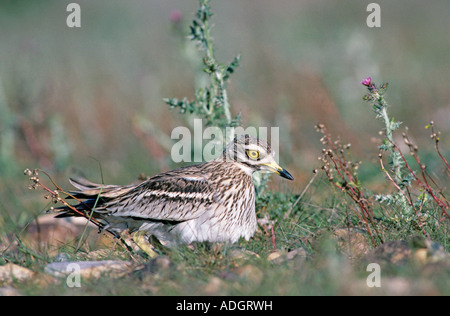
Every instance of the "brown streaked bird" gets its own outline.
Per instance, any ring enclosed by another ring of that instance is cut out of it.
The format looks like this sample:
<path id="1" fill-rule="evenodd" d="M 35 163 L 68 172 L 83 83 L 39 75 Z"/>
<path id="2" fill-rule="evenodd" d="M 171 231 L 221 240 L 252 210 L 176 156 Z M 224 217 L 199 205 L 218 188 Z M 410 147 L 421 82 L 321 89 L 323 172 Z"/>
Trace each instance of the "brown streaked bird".
<path id="1" fill-rule="evenodd" d="M 137 185 L 104 185 L 96 184 L 84 179 L 69 180 L 79 190 L 71 194 L 84 202 L 73 206 L 78 210 L 90 212 L 98 198 L 92 217 L 100 223 L 102 229 L 118 234 L 125 230 L 137 233 L 136 243 L 146 252 L 152 252 L 142 244 L 153 236 L 165 246 L 171 247 L 180 243 L 209 242 L 236 243 L 242 236 L 248 241 L 254 234 L 257 227 L 257 220 L 255 210 L 255 191 L 252 176 L 255 171 L 270 171 L 292 181 L 292 176 L 275 162 L 273 150 L 267 142 L 247 135 L 237 137 L 227 145 L 221 156 L 214 160 L 161 173 Z M 61 212 L 57 217 L 78 216 L 75 212 L 65 205 L 57 210 Z"/>

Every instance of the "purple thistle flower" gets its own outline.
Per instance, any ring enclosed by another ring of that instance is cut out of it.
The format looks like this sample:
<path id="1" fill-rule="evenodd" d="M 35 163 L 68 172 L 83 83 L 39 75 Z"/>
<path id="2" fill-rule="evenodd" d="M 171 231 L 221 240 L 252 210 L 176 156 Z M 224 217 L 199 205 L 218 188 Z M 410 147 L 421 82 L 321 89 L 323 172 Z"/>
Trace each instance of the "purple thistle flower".
<path id="1" fill-rule="evenodd" d="M 371 86 L 371 77 L 369 77 L 365 78 L 362 82 L 361 80 L 361 84 L 367 86 L 367 87 Z"/>
<path id="2" fill-rule="evenodd" d="M 176 9 L 175 9 L 171 11 L 169 17 L 170 21 L 174 23 L 179 23 L 181 21 L 182 17 L 182 12 L 180 10 Z"/>

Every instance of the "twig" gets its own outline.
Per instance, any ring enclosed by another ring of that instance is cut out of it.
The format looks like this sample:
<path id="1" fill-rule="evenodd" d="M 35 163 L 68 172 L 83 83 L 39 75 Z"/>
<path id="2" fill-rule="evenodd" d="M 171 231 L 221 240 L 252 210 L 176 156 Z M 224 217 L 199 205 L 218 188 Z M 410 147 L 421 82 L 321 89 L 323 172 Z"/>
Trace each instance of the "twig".
<path id="1" fill-rule="evenodd" d="M 423 181 L 422 181 L 418 178 L 416 174 L 411 168 L 407 162 L 406 159 L 403 154 L 395 143 L 392 143 L 394 147 L 400 155 L 405 164 L 405 166 L 412 175 L 419 185 L 426 190 L 435 201 L 441 209 L 444 215 L 445 214 L 450 220 L 450 215 L 448 214 L 446 210 L 450 209 L 450 206 L 445 202 L 440 199 L 435 195 L 433 190 L 431 186 L 429 184 L 426 178 L 425 171 L 424 173 L 425 168 L 423 164 L 421 164 L 420 160 L 416 154 L 413 155 L 417 164 L 418 164 L 421 170 Z"/>
<path id="2" fill-rule="evenodd" d="M 435 148 L 442 161 L 443 161 L 447 168 L 447 171 L 450 172 L 450 167 L 446 159 L 444 158 L 439 149 L 439 144 L 440 138 L 439 136 L 440 132 L 437 132 L 437 134 L 434 130 L 434 121 L 431 121 L 429 125 L 427 125 L 431 127 L 431 131 L 432 133 L 430 136 L 431 138 L 435 140 Z"/>
<path id="3" fill-rule="evenodd" d="M 375 239 L 370 226 L 372 226 L 376 233 L 379 240 L 383 242 L 380 234 L 373 220 L 373 211 L 367 199 L 361 189 L 357 177 L 356 173 L 359 163 L 348 160 L 345 155 L 345 150 L 349 148 L 351 144 L 342 145 L 339 139 L 333 142 L 329 133 L 324 124 L 316 124 L 316 130 L 324 135 L 321 139 L 322 144 L 328 147 L 322 150 L 323 156 L 318 158 L 323 162 L 322 170 L 324 170 L 329 180 L 334 187 L 338 188 L 352 199 L 359 208 L 360 212 L 354 211 L 352 207 L 350 208 L 359 219 L 364 224 L 371 239 L 373 246 L 376 245 Z M 334 178 L 333 173 L 337 174 L 339 180 L 337 182 Z M 342 184 L 338 182 L 342 180 Z"/>
<path id="4" fill-rule="evenodd" d="M 277 251 L 276 250 L 275 235 L 273 226 L 274 226 L 272 222 L 271 226 L 271 230 L 272 240 L 273 251 Z"/>
<path id="5" fill-rule="evenodd" d="M 39 181 L 41 187 L 45 190 L 49 192 L 53 195 L 55 195 L 56 201 L 58 201 L 62 203 L 76 213 L 89 220 L 93 223 L 100 228 L 102 228 L 102 224 L 99 222 L 94 218 L 88 219 L 90 218 L 87 212 L 82 212 L 71 205 L 59 196 L 59 191 L 83 204 L 88 208 L 89 208 L 89 206 L 71 194 L 65 191 L 59 186 L 55 183 L 52 177 L 46 172 L 40 169 L 38 169 L 38 170 L 46 175 L 52 183 L 57 189 L 58 190 L 53 191 L 47 187 Z"/>

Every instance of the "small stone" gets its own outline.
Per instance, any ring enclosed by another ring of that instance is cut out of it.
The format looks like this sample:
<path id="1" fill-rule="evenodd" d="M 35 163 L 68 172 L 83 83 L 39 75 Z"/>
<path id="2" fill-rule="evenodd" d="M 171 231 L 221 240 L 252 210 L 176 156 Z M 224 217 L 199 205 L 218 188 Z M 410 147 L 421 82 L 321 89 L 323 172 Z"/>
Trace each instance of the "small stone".
<path id="1" fill-rule="evenodd" d="M 393 264 L 403 264 L 407 262 L 411 259 L 412 255 L 412 250 L 408 242 L 399 240 L 385 243 L 377 247 L 367 254 L 366 261 L 371 262 L 382 262 Z"/>
<path id="2" fill-rule="evenodd" d="M 332 238 L 336 240 L 338 250 L 349 257 L 349 259 L 361 259 L 369 252 L 371 248 L 368 242 L 367 237 L 364 233 L 352 228 L 344 228 L 342 229 L 338 229 L 333 232 Z"/>
<path id="3" fill-rule="evenodd" d="M 245 279 L 245 280 L 253 283 L 254 284 L 260 284 L 262 281 L 263 277 L 263 273 L 260 269 L 253 265 L 249 264 L 243 266 L 236 269 L 236 272 L 239 277 Z"/>
<path id="4" fill-rule="evenodd" d="M 306 250 L 302 247 L 300 247 L 287 252 L 282 252 L 276 251 L 271 253 L 267 258 L 267 260 L 275 264 L 279 264 L 287 262 L 294 262 L 294 264 L 299 263 L 304 261 L 308 255 Z"/>
<path id="5" fill-rule="evenodd" d="M 276 251 L 272 252 L 268 255 L 267 260 L 271 262 L 275 262 L 276 260 L 282 256 L 282 255 L 279 251 Z"/>
<path id="6" fill-rule="evenodd" d="M 428 252 L 426 248 L 422 248 L 417 250 L 413 253 L 413 259 L 415 263 L 421 265 L 425 265 L 427 262 Z"/>
<path id="7" fill-rule="evenodd" d="M 300 247 L 289 251 L 286 255 L 286 259 L 288 260 L 292 260 L 300 258 L 306 258 L 308 255 L 307 251 L 302 247 Z"/>
<path id="8" fill-rule="evenodd" d="M 256 253 L 252 251 L 242 248 L 233 248 L 235 249 L 230 249 L 227 254 L 231 257 L 235 259 L 249 259 L 253 257 L 254 258 L 260 258 L 260 256 Z"/>
<path id="9" fill-rule="evenodd" d="M 206 285 L 204 289 L 206 295 L 219 295 L 221 290 L 225 288 L 226 286 L 225 282 L 220 278 L 216 276 L 212 276 L 209 281 Z"/>

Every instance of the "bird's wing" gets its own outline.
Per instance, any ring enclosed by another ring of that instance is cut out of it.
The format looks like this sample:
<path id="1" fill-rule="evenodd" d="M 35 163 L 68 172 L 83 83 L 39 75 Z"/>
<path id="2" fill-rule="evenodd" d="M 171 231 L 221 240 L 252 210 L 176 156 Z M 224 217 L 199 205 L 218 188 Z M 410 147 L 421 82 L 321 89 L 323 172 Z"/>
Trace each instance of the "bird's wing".
<path id="1" fill-rule="evenodd" d="M 218 202 L 218 197 L 215 186 L 206 175 L 201 173 L 201 169 L 191 166 L 191 167 L 174 170 L 153 177 L 134 187 L 122 195 L 105 202 L 96 211 L 105 213 L 115 216 L 134 217 L 143 219 L 167 221 L 183 221 L 193 219 L 199 217 L 203 212 L 214 204 Z"/>

